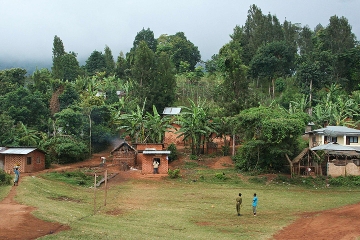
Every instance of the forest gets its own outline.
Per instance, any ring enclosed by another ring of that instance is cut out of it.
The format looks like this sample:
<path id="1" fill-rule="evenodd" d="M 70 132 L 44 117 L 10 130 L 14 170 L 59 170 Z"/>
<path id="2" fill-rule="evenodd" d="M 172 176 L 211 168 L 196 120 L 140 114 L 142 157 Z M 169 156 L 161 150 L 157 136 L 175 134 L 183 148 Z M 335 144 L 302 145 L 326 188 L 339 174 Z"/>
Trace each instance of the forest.
<path id="1" fill-rule="evenodd" d="M 195 157 L 203 153 L 203 145 L 212 141 L 211 134 L 216 133 L 217 137 L 232 136 L 241 146 L 233 157 L 238 169 L 246 171 L 284 171 L 285 155 L 295 157 L 307 144 L 302 138 L 307 124 L 311 122 L 317 127 L 328 125 L 342 125 L 357 128 L 359 120 L 360 87 L 360 46 L 346 17 L 330 16 L 328 26 L 317 25 L 315 29 L 285 20 L 282 24 L 275 15 L 263 13 L 259 7 L 253 5 L 249 8 L 245 25 L 235 26 L 228 42 L 210 60 L 203 62 L 198 48 L 181 32 L 171 35 L 163 34 L 156 39 L 150 28 L 140 30 L 134 39 L 132 48 L 126 53 L 120 52 L 116 59 L 107 44 L 102 52 L 94 50 L 84 64 L 80 65 L 75 52 L 67 50 L 60 36 L 54 36 L 51 68 L 38 69 L 30 75 L 22 67 L 0 70 L 0 146 L 35 146 L 46 152 L 47 166 L 53 163 L 69 163 L 83 160 L 93 153 L 103 150 L 111 144 L 113 139 L 128 136 L 134 143 L 161 143 L 165 132 L 171 125 L 172 118 L 161 115 L 165 107 L 181 107 L 183 112 L 175 119 L 182 129 L 174 129 L 190 143 L 191 154 Z M 229 146 L 225 146 L 222 154 L 229 154 Z"/>

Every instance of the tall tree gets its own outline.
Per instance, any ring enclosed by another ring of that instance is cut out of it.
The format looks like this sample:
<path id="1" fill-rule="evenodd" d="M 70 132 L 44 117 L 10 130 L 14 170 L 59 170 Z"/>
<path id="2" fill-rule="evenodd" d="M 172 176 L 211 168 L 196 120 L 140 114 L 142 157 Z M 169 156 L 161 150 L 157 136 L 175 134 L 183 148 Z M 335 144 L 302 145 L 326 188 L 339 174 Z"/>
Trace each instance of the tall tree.
<path id="1" fill-rule="evenodd" d="M 136 83 L 138 87 L 136 89 L 135 95 L 139 102 L 137 103 L 145 102 L 145 100 L 148 96 L 150 88 L 153 84 L 155 75 L 154 76 L 155 70 L 155 54 L 147 45 L 145 41 L 141 41 L 135 52 L 134 59 L 134 63 L 131 69 L 132 78 Z"/>
<path id="2" fill-rule="evenodd" d="M 277 17 L 271 14 L 265 15 L 262 12 L 260 8 L 253 4 L 248 11 L 247 19 L 244 26 L 240 28 L 243 34 L 240 40 L 242 48 L 243 48 L 242 59 L 245 65 L 249 65 L 252 58 L 256 53 L 259 48 L 271 42 L 276 41 L 284 41 L 284 35 L 282 27 Z"/>
<path id="3" fill-rule="evenodd" d="M 250 105 L 251 100 L 249 97 L 249 80 L 247 77 L 247 73 L 248 69 L 243 63 L 241 59 L 241 52 L 242 50 L 239 42 L 235 41 L 231 41 L 231 42 L 222 47 L 219 53 L 219 55 L 223 62 L 222 73 L 224 77 L 224 81 L 221 85 L 221 91 L 217 91 L 216 95 L 219 103 L 223 108 L 227 110 L 227 114 L 231 115 L 239 113 L 242 109 L 246 108 Z"/>
<path id="4" fill-rule="evenodd" d="M 161 35 L 160 40 L 159 49 L 158 47 L 158 52 L 167 52 L 171 57 L 177 72 L 182 72 L 181 63 L 188 63 L 188 71 L 194 71 L 196 64 L 201 61 L 201 56 L 197 46 L 196 46 L 189 40 L 187 38 L 183 32 L 178 32 L 174 35 L 169 36 L 165 35 Z"/>
<path id="5" fill-rule="evenodd" d="M 275 79 L 279 77 L 284 77 L 292 74 L 294 70 L 294 65 L 296 49 L 292 46 L 289 46 L 285 41 L 277 42 L 279 41 L 274 41 L 258 49 L 256 54 L 253 58 L 250 63 L 250 73 L 252 77 L 256 78 L 258 77 L 270 80 L 271 84 L 271 94 L 274 99 L 275 96 Z"/>
<path id="6" fill-rule="evenodd" d="M 62 64 L 61 57 L 66 54 L 64 46 L 62 40 L 56 35 L 55 34 L 53 42 L 53 46 L 52 50 L 53 54 L 52 58 L 53 62 L 52 71 L 53 77 L 58 79 L 62 79 Z"/>
<path id="7" fill-rule="evenodd" d="M 115 64 L 114 57 L 113 57 L 111 49 L 106 45 L 104 50 L 104 54 L 106 69 L 106 75 L 109 76 L 114 74 L 115 66 Z"/>
<path id="8" fill-rule="evenodd" d="M 171 106 L 175 100 L 176 82 L 174 68 L 170 57 L 167 53 L 163 52 L 158 54 L 156 58 L 156 76 L 149 87 L 149 91 L 147 99 L 146 109 L 147 111 L 151 110 L 150 107 L 154 105 L 156 108 L 162 111 L 165 107 Z"/>
<path id="9" fill-rule="evenodd" d="M 91 76 L 95 75 L 98 72 L 102 72 L 106 71 L 106 61 L 104 56 L 101 52 L 94 50 L 86 61 L 85 68 L 87 73 Z"/>
<path id="10" fill-rule="evenodd" d="M 120 53 L 117 59 L 115 69 L 115 76 L 118 78 L 123 79 L 127 76 L 128 68 L 127 62 L 123 53 L 124 52 L 120 52 Z"/>

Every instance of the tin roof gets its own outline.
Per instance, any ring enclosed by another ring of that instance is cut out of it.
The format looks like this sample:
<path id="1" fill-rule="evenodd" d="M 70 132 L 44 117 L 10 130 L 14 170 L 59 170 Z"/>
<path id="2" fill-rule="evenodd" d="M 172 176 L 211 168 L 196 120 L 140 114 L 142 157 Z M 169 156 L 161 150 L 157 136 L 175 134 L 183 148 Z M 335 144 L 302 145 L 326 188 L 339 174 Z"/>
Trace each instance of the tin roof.
<path id="1" fill-rule="evenodd" d="M 1 154 L 14 154 L 25 155 L 37 149 L 38 148 L 10 148 L 8 149 L 7 149 L 3 151 L 1 151 Z"/>
<path id="2" fill-rule="evenodd" d="M 316 151 L 316 150 L 333 151 L 357 151 L 357 149 L 353 148 L 353 147 L 341 145 L 337 143 L 332 143 L 333 142 L 324 145 L 320 145 L 316 147 L 311 148 L 311 150 Z"/>
<path id="3" fill-rule="evenodd" d="M 169 154 L 172 152 L 170 151 L 155 150 L 145 150 L 144 149 L 143 154 Z"/>
<path id="4" fill-rule="evenodd" d="M 328 126 L 325 128 L 317 129 L 312 131 L 312 132 L 320 134 L 336 136 L 343 135 L 348 135 L 346 136 L 353 135 L 360 135 L 360 130 L 347 127 L 343 126 Z"/>
<path id="5" fill-rule="evenodd" d="M 163 111 L 163 114 L 166 115 L 176 115 L 180 114 L 181 110 L 181 108 L 177 107 L 165 107 Z"/>

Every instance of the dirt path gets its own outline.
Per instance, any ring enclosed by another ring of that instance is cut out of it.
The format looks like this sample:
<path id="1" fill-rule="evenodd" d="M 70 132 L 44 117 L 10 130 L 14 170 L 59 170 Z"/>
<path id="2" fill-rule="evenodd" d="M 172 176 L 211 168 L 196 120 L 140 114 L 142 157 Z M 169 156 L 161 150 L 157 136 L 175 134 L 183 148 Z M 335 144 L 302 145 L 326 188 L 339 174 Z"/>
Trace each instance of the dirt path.
<path id="1" fill-rule="evenodd" d="M 0 239 L 5 240 L 9 239 L 14 240 L 25 240 L 35 239 L 49 234 L 53 234 L 64 230 L 71 229 L 67 226 L 65 226 L 58 223 L 46 222 L 41 220 L 34 217 L 31 213 L 35 208 L 19 204 L 13 200 L 16 193 L 16 187 L 13 187 L 10 192 L 8 196 L 0 203 Z"/>
<path id="2" fill-rule="evenodd" d="M 360 225 L 360 204 L 356 204 L 332 210 L 320 212 L 302 214 L 300 218 L 274 235 L 272 239 L 281 240 L 305 239 L 318 240 L 353 240 L 360 236 L 360 228 L 356 227 Z M 19 204 L 14 199 L 17 187 L 13 187 L 8 195 L 4 200 L 0 202 L 0 240 L 24 239 L 28 240 L 70 229 L 69 226 L 65 226 L 58 223 L 45 222 L 34 217 L 31 213 L 35 208 Z M 142 178 L 152 178 L 157 181 L 166 175 L 160 175 L 143 176 L 139 170 L 131 170 L 123 172 L 116 168 L 110 168 L 111 171 L 118 173 L 113 182 L 108 184 L 117 184 L 127 179 Z M 108 151 L 98 154 L 94 154 L 92 158 L 84 162 L 62 166 L 55 166 L 55 168 L 46 171 L 70 170 L 83 167 L 99 165 L 101 156 L 107 156 Z M 232 166 L 231 157 L 220 157 L 203 163 L 212 169 L 220 169 Z M 174 168 L 179 166 L 180 161 L 168 167 Z"/>

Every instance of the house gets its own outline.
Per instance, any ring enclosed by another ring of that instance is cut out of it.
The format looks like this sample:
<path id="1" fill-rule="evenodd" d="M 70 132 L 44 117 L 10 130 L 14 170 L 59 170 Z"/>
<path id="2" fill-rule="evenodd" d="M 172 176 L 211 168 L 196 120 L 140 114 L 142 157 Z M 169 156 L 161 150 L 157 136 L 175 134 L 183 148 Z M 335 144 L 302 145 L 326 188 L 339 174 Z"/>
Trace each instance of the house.
<path id="1" fill-rule="evenodd" d="M 112 159 L 112 163 L 118 165 L 120 165 L 122 170 L 127 170 L 131 167 L 136 167 L 138 163 L 136 162 L 137 151 L 133 146 L 129 145 L 126 141 L 123 141 L 111 151 Z"/>
<path id="2" fill-rule="evenodd" d="M 40 171 L 45 169 L 45 153 L 41 150 L 34 147 L 0 147 L 0 169 L 2 169 L 6 172 L 11 173 L 15 166 L 19 166 L 19 171 L 24 173 L 28 173 Z"/>
<path id="3" fill-rule="evenodd" d="M 338 143 L 342 145 L 346 145 L 351 146 L 360 147 L 359 139 L 360 135 L 360 130 L 355 129 L 343 126 L 327 126 L 327 127 L 310 131 L 308 132 L 309 136 L 309 146 L 310 148 L 329 143 L 330 142 L 334 142 Z"/>
<path id="4" fill-rule="evenodd" d="M 322 163 L 322 167 L 326 172 L 326 174 L 333 177 L 351 175 L 360 175 L 360 145 L 359 140 L 360 134 L 360 130 L 355 129 L 342 126 L 327 126 L 327 127 L 310 131 L 308 132 L 309 136 L 309 147 L 311 151 L 316 152 L 322 151 L 324 154 Z M 316 161 L 312 161 L 312 165 L 316 165 Z"/>
<path id="5" fill-rule="evenodd" d="M 155 144 L 148 143 L 144 144 L 137 144 L 136 150 L 138 151 L 137 160 L 140 166 L 141 163 L 141 170 L 142 174 L 152 174 L 153 172 L 153 161 L 155 160 L 159 162 L 160 164 L 158 170 L 159 174 L 167 174 L 168 172 L 168 158 L 167 156 L 172 152 L 165 150 L 164 149 L 164 144 Z"/>

